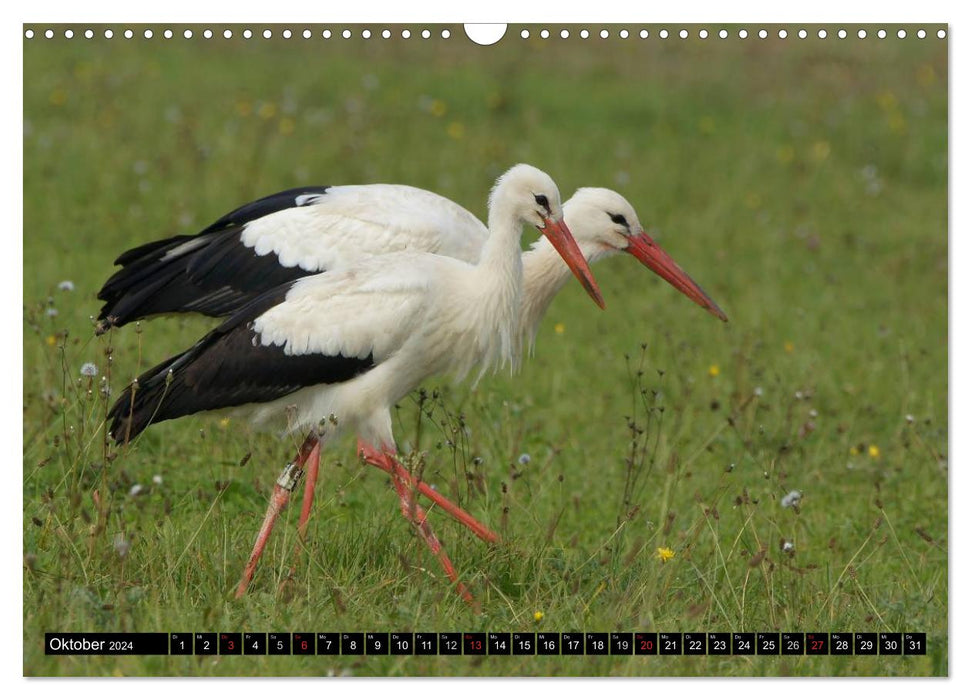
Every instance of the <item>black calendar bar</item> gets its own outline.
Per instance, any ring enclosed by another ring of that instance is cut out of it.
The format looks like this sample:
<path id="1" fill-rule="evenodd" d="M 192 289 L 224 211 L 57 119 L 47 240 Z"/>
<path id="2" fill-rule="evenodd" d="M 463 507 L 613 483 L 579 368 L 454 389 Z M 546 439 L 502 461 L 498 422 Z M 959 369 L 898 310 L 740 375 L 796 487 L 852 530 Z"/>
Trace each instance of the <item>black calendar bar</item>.
<path id="1" fill-rule="evenodd" d="M 490 632 L 198 632 L 138 633 L 45 633 L 45 655 L 217 655 L 221 656 L 328 655 L 363 656 L 398 655 L 511 656 L 531 655 L 548 656 L 645 656 L 658 660 L 662 656 L 719 655 L 757 655 L 768 659 L 788 655 L 903 656 L 927 654 L 927 634 L 922 632 L 619 632 Z"/>

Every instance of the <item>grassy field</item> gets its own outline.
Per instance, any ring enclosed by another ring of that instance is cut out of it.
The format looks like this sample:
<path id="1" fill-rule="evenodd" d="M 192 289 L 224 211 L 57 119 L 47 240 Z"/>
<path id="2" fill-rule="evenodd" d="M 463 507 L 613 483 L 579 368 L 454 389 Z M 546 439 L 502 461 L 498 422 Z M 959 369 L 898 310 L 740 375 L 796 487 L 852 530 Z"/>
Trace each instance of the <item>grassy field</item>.
<path id="1" fill-rule="evenodd" d="M 240 39 L 164 39 L 155 39 L 25 40 L 23 496 L 24 673 L 28 675 L 944 675 L 948 673 L 947 210 L 947 46 L 937 38 L 806 39 L 724 39 L 609 39 L 521 39 L 516 26 L 496 48 L 472 47 L 454 26 L 451 39 L 367 40 Z M 395 434 L 428 480 L 504 536 L 489 548 L 441 513 L 433 524 L 482 606 L 478 616 L 453 594 L 432 558 L 401 516 L 386 476 L 355 461 L 351 437 L 326 454 L 307 545 L 297 546 L 294 508 L 286 512 L 245 600 L 231 598 L 276 477 L 296 445 L 215 415 L 159 424 L 128 450 L 104 446 L 104 416 L 108 405 L 137 371 L 193 343 L 212 323 L 201 318 L 159 319 L 95 339 L 96 292 L 121 250 L 156 238 L 199 230 L 219 215 L 257 196 L 303 184 L 398 182 L 434 189 L 484 216 L 486 195 L 496 175 L 522 160 L 551 172 L 565 197 L 584 184 L 617 188 L 632 201 L 646 227 L 727 312 L 732 322 L 720 324 L 625 255 L 594 268 L 608 304 L 600 313 L 573 283 L 555 301 L 520 376 L 488 375 L 475 390 L 440 377 L 400 404 Z M 921 657 L 262 657 L 45 657 L 44 631 L 246 631 L 925 631 L 929 653 Z M 792 490 L 802 494 L 794 508 L 781 503 Z"/>

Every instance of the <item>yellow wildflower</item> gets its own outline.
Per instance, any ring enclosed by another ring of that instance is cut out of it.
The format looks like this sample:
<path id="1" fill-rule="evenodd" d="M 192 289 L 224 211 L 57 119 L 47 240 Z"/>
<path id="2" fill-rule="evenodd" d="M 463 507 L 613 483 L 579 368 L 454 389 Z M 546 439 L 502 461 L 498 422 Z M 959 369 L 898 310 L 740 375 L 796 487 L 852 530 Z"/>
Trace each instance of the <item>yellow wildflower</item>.
<path id="1" fill-rule="evenodd" d="M 821 162 L 827 159 L 831 150 L 829 143 L 825 141 L 817 141 L 813 144 L 811 152 L 813 160 L 817 162 Z"/>
<path id="2" fill-rule="evenodd" d="M 266 102 L 261 104 L 258 111 L 258 116 L 263 119 L 269 120 L 275 116 L 277 111 L 277 108 L 275 104 L 271 102 Z"/>
<path id="3" fill-rule="evenodd" d="M 540 622 L 544 617 L 544 613 L 541 611 L 535 611 L 533 617 L 536 622 Z"/>
<path id="4" fill-rule="evenodd" d="M 55 335 L 50 335 L 46 337 L 46 342 L 49 346 L 53 346 L 57 344 L 57 339 Z"/>
<path id="5" fill-rule="evenodd" d="M 671 549 L 667 547 L 659 547 L 656 551 L 656 555 L 658 559 L 662 562 L 666 562 L 671 559 L 675 556 L 675 552 Z"/>
<path id="6" fill-rule="evenodd" d="M 447 128 L 447 133 L 449 137 L 455 140 L 459 140 L 464 136 L 465 130 L 464 124 L 455 120 L 449 124 Z"/>
<path id="7" fill-rule="evenodd" d="M 554 327 L 554 332 L 559 335 L 562 335 L 565 331 L 565 324 L 561 322 L 557 322 Z"/>
<path id="8" fill-rule="evenodd" d="M 880 456 L 880 450 L 878 446 L 870 444 L 868 448 L 868 455 L 873 459 L 878 459 Z"/>
<path id="9" fill-rule="evenodd" d="M 441 117 L 445 115 L 447 108 L 445 102 L 439 99 L 434 99 L 430 105 L 429 110 L 432 115 L 436 117 Z"/>
<path id="10" fill-rule="evenodd" d="M 718 376 L 720 373 L 720 369 L 717 364 L 713 364 L 709 366 L 708 372 L 709 376 L 714 377 Z"/>
<path id="11" fill-rule="evenodd" d="M 218 423 L 219 427 L 224 429 L 228 427 L 230 423 L 230 419 L 228 418 L 221 418 Z"/>
<path id="12" fill-rule="evenodd" d="M 784 346 L 784 350 L 788 353 L 792 353 L 794 350 L 794 343 L 791 341 L 785 341 Z"/>
<path id="13" fill-rule="evenodd" d="M 855 456 L 859 455 L 859 450 L 857 446 L 851 446 L 849 451 L 850 455 Z"/>

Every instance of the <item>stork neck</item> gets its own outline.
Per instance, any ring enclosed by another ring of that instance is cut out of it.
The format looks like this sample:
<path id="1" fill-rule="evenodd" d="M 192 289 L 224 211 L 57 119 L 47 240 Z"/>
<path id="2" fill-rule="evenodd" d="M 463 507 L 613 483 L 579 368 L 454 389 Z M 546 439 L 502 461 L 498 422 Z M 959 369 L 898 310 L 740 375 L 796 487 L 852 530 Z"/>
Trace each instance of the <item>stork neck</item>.
<path id="1" fill-rule="evenodd" d="M 571 277 L 571 272 L 565 263 L 546 238 L 540 238 L 531 249 L 522 254 L 523 268 L 523 306 L 520 318 L 521 336 L 531 348 L 539 326 L 553 298 Z"/>

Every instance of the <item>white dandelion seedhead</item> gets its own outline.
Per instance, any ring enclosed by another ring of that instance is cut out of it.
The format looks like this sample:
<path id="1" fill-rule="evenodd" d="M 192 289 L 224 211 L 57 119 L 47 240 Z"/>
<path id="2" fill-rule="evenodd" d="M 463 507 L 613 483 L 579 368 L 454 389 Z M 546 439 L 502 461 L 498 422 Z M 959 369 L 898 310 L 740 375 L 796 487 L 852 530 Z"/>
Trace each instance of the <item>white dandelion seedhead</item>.
<path id="1" fill-rule="evenodd" d="M 49 317 L 56 317 L 59 313 L 57 309 L 53 307 L 48 307 L 46 310 L 46 315 Z"/>
<path id="2" fill-rule="evenodd" d="M 531 456 L 527 453 L 522 453 L 518 459 L 518 463 L 523 466 L 528 465 L 531 461 Z"/>
<path id="3" fill-rule="evenodd" d="M 140 484 L 136 483 L 130 488 L 129 493 L 129 497 L 135 497 L 142 493 L 144 487 Z"/>
<path id="4" fill-rule="evenodd" d="M 159 486 L 163 483 L 163 479 L 161 475 L 157 474 L 155 475 L 154 475 L 152 479 L 152 483 L 157 486 Z"/>
<path id="5" fill-rule="evenodd" d="M 87 362 L 82 365 L 80 369 L 80 373 L 82 376 L 91 377 L 97 376 L 98 372 L 97 367 L 94 363 Z"/>
<path id="6" fill-rule="evenodd" d="M 120 558 L 125 558 L 129 552 L 131 547 L 131 541 L 122 533 L 117 533 L 113 540 L 113 547 Z"/>
<path id="7" fill-rule="evenodd" d="M 789 540 L 785 540 L 782 545 L 782 551 L 788 553 L 793 552 L 795 548 L 793 543 Z"/>
<path id="8" fill-rule="evenodd" d="M 781 499 L 781 507 L 786 508 L 795 507 L 799 505 L 803 494 L 797 490 L 792 490 Z"/>
<path id="9" fill-rule="evenodd" d="M 66 291 L 70 292 L 75 290 L 75 286 L 72 280 L 62 280 L 58 285 L 58 289 L 61 291 Z"/>

